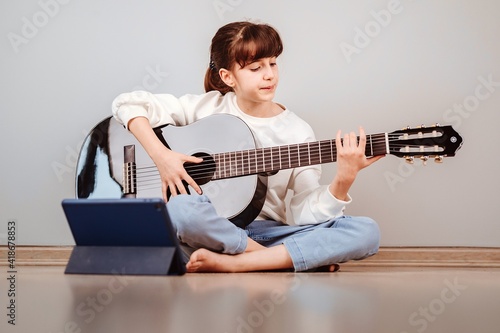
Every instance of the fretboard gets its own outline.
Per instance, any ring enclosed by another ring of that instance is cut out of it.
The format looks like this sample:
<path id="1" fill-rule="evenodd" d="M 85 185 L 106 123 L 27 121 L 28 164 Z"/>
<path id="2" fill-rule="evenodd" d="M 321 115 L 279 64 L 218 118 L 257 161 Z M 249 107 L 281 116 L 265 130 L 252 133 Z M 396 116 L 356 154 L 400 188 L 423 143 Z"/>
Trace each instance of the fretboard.
<path id="1" fill-rule="evenodd" d="M 213 154 L 212 156 L 216 165 L 215 173 L 212 180 L 243 176 L 262 173 L 271 173 L 280 170 L 320 164 L 336 162 L 337 158 L 336 139 L 327 140 L 280 146 L 230 152 Z M 386 132 L 379 134 L 367 135 L 367 140 L 365 153 L 366 157 L 388 154 L 388 145 Z"/>

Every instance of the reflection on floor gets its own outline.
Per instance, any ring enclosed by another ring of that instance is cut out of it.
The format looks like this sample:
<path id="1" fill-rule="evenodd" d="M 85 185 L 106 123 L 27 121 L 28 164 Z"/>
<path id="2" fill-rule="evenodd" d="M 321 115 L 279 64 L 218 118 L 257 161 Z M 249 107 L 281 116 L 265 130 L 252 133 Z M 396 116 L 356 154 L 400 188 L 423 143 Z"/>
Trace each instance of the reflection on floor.
<path id="1" fill-rule="evenodd" d="M 406 333 L 419 332 L 498 332 L 500 327 L 500 269 L 378 268 L 342 267 L 338 273 L 253 273 L 231 274 L 191 274 L 168 277 L 147 277 L 112 275 L 101 276 L 63 275 L 64 267 L 19 267 L 16 277 L 16 326 L 8 324 L 7 291 L 9 284 L 6 266 L 0 266 L 5 271 L 0 283 L 2 311 L 0 332 L 45 332 L 50 333 L 103 332 L 221 332 L 274 332 L 361 332 Z"/>

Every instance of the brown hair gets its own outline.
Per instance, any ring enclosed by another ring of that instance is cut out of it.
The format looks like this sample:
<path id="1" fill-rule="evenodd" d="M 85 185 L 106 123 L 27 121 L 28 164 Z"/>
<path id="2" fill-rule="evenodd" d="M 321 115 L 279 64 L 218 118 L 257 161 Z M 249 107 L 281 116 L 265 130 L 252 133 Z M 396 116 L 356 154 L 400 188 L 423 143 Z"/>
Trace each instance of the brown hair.
<path id="1" fill-rule="evenodd" d="M 219 70 L 223 68 L 231 70 L 233 66 L 237 64 L 241 67 L 243 67 L 255 60 L 268 57 L 277 57 L 283 52 L 283 45 L 280 37 L 277 31 L 272 27 L 266 24 L 257 24 L 245 21 L 230 23 L 220 28 L 213 38 L 210 48 L 210 60 L 209 67 L 206 72 L 204 84 L 206 92 L 217 90 L 224 94 L 233 90 L 222 81 L 219 74 Z"/>

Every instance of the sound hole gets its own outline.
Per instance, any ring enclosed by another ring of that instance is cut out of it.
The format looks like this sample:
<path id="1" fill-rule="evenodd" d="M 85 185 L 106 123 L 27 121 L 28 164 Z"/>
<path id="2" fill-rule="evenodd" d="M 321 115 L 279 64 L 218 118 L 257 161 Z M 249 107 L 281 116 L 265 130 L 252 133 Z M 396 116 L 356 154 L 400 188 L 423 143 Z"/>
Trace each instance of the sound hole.
<path id="1" fill-rule="evenodd" d="M 184 167 L 187 172 L 193 179 L 198 185 L 203 185 L 207 183 L 212 179 L 216 169 L 216 165 L 214 160 L 212 156 L 206 153 L 196 153 L 192 155 L 203 159 L 203 162 L 199 163 L 185 163 Z"/>

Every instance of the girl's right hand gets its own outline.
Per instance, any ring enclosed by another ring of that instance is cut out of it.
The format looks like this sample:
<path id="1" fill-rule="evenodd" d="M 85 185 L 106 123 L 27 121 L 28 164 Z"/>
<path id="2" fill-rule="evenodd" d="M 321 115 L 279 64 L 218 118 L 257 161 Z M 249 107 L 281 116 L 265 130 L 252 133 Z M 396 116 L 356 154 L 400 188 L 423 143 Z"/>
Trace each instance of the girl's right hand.
<path id="1" fill-rule="evenodd" d="M 165 148 L 156 153 L 153 159 L 159 171 L 162 185 L 162 190 L 163 198 L 167 203 L 168 199 L 167 194 L 169 192 L 171 196 L 175 196 L 179 194 L 187 194 L 183 181 L 192 187 L 198 194 L 202 194 L 202 190 L 189 174 L 186 171 L 183 164 L 187 162 L 194 163 L 199 163 L 203 161 L 203 159 L 176 152 L 164 147 Z"/>
<path id="2" fill-rule="evenodd" d="M 162 184 L 162 196 L 166 203 L 168 199 L 167 190 L 173 196 L 180 194 L 187 194 L 183 181 L 192 187 L 198 194 L 202 194 L 202 190 L 186 171 L 183 164 L 187 162 L 195 163 L 199 163 L 203 161 L 202 159 L 172 151 L 165 146 L 158 138 L 151 127 L 149 121 L 146 117 L 139 116 L 130 120 L 128 124 L 129 129 L 139 141 L 156 165 L 159 172 Z"/>

